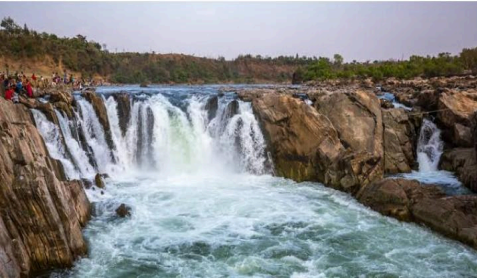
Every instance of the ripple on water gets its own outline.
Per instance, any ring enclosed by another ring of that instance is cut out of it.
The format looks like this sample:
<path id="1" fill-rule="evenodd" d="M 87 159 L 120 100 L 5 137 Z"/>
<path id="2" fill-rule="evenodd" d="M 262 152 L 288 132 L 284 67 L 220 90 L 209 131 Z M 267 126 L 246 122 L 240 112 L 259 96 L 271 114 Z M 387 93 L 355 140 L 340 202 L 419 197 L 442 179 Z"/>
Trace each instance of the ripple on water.
<path id="1" fill-rule="evenodd" d="M 192 176 L 179 178 L 165 178 L 143 179 L 132 185 L 122 186 L 120 180 L 107 185 L 110 197 L 98 200 L 95 206 L 102 207 L 84 231 L 90 247 L 89 257 L 80 260 L 70 272 L 52 274 L 61 277 L 309 277 L 472 277 L 477 273 L 477 254 L 471 249 L 412 224 L 403 223 L 382 216 L 360 205 L 346 194 L 312 183 L 298 184 L 288 180 L 267 176 L 238 175 L 223 177 Z M 132 207 L 132 217 L 119 221 L 108 221 L 116 203 L 125 203 Z"/>

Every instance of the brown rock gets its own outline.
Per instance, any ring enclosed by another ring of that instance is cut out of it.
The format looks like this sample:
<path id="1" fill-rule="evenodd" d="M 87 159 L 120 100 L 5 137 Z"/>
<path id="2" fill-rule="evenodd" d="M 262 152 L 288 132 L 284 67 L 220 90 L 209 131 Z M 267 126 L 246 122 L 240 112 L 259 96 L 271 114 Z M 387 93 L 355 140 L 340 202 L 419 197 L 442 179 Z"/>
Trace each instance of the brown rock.
<path id="1" fill-rule="evenodd" d="M 454 126 L 453 132 L 454 138 L 453 142 L 456 146 L 463 147 L 472 147 L 473 145 L 471 130 L 471 128 L 462 125 L 458 123 L 457 122 Z"/>
<path id="2" fill-rule="evenodd" d="M 416 153 L 415 152 L 415 148 L 418 136 L 417 128 L 404 109 L 390 109 L 388 110 L 383 110 L 384 136 L 384 152 L 385 166 L 384 164 L 385 173 L 392 174 L 410 172 L 415 162 Z"/>
<path id="3" fill-rule="evenodd" d="M 392 102 L 388 101 L 384 99 L 380 99 L 380 103 L 381 107 L 385 109 L 389 109 L 394 108 L 394 104 L 393 106 Z"/>
<path id="4" fill-rule="evenodd" d="M 412 221 L 412 208 L 415 203 L 421 199 L 426 198 L 434 198 L 446 196 L 437 186 L 422 186 L 417 180 L 395 179 L 389 178 L 364 186 L 357 195 L 358 200 L 365 205 L 379 212 L 384 215 L 393 217 L 401 220 L 408 221 Z"/>
<path id="5" fill-rule="evenodd" d="M 131 216 L 130 209 L 131 211 L 130 207 L 126 206 L 125 204 L 121 204 L 116 210 L 116 213 L 119 217 L 123 218 Z"/>
<path id="6" fill-rule="evenodd" d="M 208 120 L 211 121 L 216 115 L 218 107 L 218 97 L 216 96 L 211 96 L 207 101 L 205 107 L 204 107 L 208 114 Z"/>
<path id="7" fill-rule="evenodd" d="M 474 100 L 471 93 L 459 92 L 447 92 L 441 94 L 439 98 L 438 105 L 438 109 L 442 111 L 437 112 L 437 118 L 446 128 L 452 129 L 454 125 L 458 123 L 468 127 L 470 127 L 470 119 L 472 115 L 477 109 L 477 101 Z"/>
<path id="8" fill-rule="evenodd" d="M 129 94 L 125 93 L 120 93 L 118 94 L 114 94 L 113 96 L 117 104 L 117 109 L 118 113 L 119 123 L 123 137 L 126 134 L 129 123 L 131 116 L 131 102 Z"/>
<path id="9" fill-rule="evenodd" d="M 95 111 L 100 123 L 103 127 L 106 136 L 106 140 L 110 149 L 114 149 L 114 143 L 112 139 L 112 136 L 107 111 L 102 98 L 99 96 L 93 91 L 86 91 L 82 93 L 83 97 L 90 102 L 93 107 L 94 111 Z"/>
<path id="10" fill-rule="evenodd" d="M 456 175 L 461 182 L 472 191 L 477 192 L 477 164 L 475 152 L 475 149 L 471 148 L 457 148 L 455 149 L 446 150 L 442 155 L 440 162 L 439 168 L 445 170 L 455 172 Z"/>
<path id="11" fill-rule="evenodd" d="M 105 188 L 105 185 L 103 180 L 101 174 L 97 173 L 99 174 L 96 174 L 95 179 L 95 185 L 99 188 Z"/>
<path id="12" fill-rule="evenodd" d="M 15 105 L 0 98 L 0 260 L 0 277 L 27 277 L 44 270 L 60 267 L 71 267 L 75 258 L 86 253 L 86 245 L 81 232 L 81 227 L 85 225 L 90 216 L 90 206 L 82 186 L 78 181 L 65 181 L 62 167 L 57 167 L 59 162 L 50 158 L 42 138 L 32 121 L 29 109 L 22 105 Z"/>

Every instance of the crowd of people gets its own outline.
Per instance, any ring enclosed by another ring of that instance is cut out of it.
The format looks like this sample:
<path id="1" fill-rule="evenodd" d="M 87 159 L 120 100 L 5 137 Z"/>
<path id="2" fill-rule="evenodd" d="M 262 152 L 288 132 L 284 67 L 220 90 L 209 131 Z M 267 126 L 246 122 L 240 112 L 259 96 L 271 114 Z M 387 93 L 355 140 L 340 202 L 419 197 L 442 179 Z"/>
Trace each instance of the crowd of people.
<path id="1" fill-rule="evenodd" d="M 83 79 L 76 79 L 73 74 L 69 74 L 65 71 L 62 77 L 56 72 L 52 73 L 51 80 L 42 76 L 38 76 L 34 73 L 29 77 L 22 72 L 17 72 L 13 74 L 9 74 L 8 71 L 5 73 L 0 73 L 0 95 L 6 99 L 15 102 L 15 103 L 19 101 L 19 96 L 22 95 L 29 98 L 33 98 L 35 94 L 35 90 L 48 88 L 49 87 L 54 87 L 62 85 L 65 86 L 71 86 L 73 90 L 81 90 L 87 86 L 93 86 L 102 85 L 102 80 L 100 84 L 92 79 L 88 82 Z"/>
<path id="2" fill-rule="evenodd" d="M 36 82 L 38 79 L 34 73 L 29 79 L 22 71 L 21 73 L 17 73 L 9 76 L 8 74 L 0 73 L 1 93 L 5 99 L 13 101 L 15 103 L 19 102 L 19 96 L 24 95 L 29 98 L 34 98 L 33 86 L 32 81 Z"/>

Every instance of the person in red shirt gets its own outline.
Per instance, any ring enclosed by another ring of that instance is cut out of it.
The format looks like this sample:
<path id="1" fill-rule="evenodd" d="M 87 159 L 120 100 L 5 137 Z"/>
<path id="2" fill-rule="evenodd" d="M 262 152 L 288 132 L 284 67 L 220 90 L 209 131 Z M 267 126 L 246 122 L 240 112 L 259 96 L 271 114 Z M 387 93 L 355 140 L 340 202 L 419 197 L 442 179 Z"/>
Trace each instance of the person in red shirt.
<path id="1" fill-rule="evenodd" d="M 10 87 L 6 90 L 5 95 L 5 99 L 8 100 L 12 100 L 12 98 L 14 94 L 14 92 L 13 87 Z"/>
<path id="2" fill-rule="evenodd" d="M 33 96 L 33 91 L 32 86 L 29 80 L 27 78 L 26 83 L 26 89 L 28 97 L 32 98 Z"/>
<path id="3" fill-rule="evenodd" d="M 34 72 L 31 78 L 34 82 L 35 81 L 37 80 L 37 76 L 36 78 L 35 74 Z"/>

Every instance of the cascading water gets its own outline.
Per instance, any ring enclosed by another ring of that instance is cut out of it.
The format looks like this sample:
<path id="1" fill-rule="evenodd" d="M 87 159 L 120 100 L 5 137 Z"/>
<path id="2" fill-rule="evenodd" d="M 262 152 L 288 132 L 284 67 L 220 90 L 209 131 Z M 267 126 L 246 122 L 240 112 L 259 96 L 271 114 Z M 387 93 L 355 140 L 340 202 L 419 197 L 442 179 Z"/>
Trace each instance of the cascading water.
<path id="1" fill-rule="evenodd" d="M 417 152 L 417 159 L 419 166 L 419 171 L 413 171 L 410 173 L 400 174 L 396 176 L 418 180 L 421 182 L 427 184 L 435 184 L 441 187 L 446 194 L 451 195 L 465 195 L 472 194 L 472 192 L 462 185 L 462 184 L 451 172 L 440 170 L 438 170 L 439 161 L 443 151 L 443 142 L 440 137 L 441 131 L 433 122 L 424 118 L 421 128 L 418 140 L 416 152 Z"/>
<path id="2" fill-rule="evenodd" d="M 36 125 L 46 144 L 48 151 L 51 157 L 60 161 L 64 167 L 67 178 L 72 179 L 76 179 L 80 176 L 74 165 L 68 157 L 65 146 L 62 141 L 63 140 L 62 135 L 58 126 L 48 120 L 44 114 L 36 109 L 32 109 Z"/>
<path id="3" fill-rule="evenodd" d="M 429 119 L 424 119 L 422 125 L 418 141 L 417 148 L 417 158 L 419 165 L 419 171 L 424 172 L 437 171 L 440 158 L 443 151 L 443 143 L 440 137 L 441 132 L 434 123 L 428 120 Z"/>
<path id="4" fill-rule="evenodd" d="M 130 112 L 125 113 L 110 90 L 104 97 L 115 149 L 109 149 L 104 132 L 90 104 L 79 97 L 76 119 L 87 142 L 77 144 L 84 152 L 69 148 L 72 157 L 87 156 L 90 148 L 100 171 L 105 171 L 111 175 L 104 195 L 88 193 L 95 207 L 95 215 L 84 231 L 90 249 L 88 257 L 80 259 L 70 271 L 53 273 L 51 277 L 334 277 L 367 276 L 442 277 L 471 276 L 477 268 L 477 256 L 474 251 L 452 241 L 444 239 L 414 225 L 406 224 L 384 217 L 363 207 L 347 195 L 314 183 L 298 183 L 269 175 L 272 171 L 266 149 L 266 144 L 250 104 L 235 99 L 232 93 L 216 98 L 216 105 L 209 105 L 219 93 L 214 87 L 175 87 L 148 88 L 144 93 L 130 87 Z M 125 219 L 116 218 L 114 211 L 121 202 L 131 207 L 132 216 Z M 74 140 L 77 136 L 69 136 L 64 119 L 60 113 L 61 131 Z M 126 113 L 128 122 L 124 133 L 120 124 Z M 116 91 L 129 89 L 122 87 Z"/>

